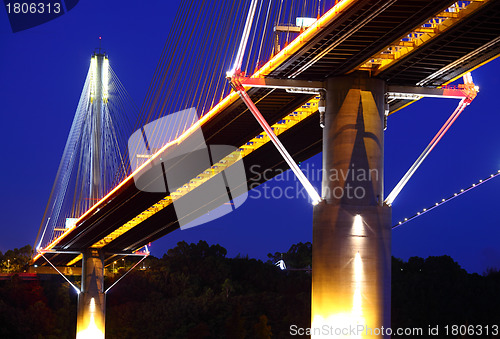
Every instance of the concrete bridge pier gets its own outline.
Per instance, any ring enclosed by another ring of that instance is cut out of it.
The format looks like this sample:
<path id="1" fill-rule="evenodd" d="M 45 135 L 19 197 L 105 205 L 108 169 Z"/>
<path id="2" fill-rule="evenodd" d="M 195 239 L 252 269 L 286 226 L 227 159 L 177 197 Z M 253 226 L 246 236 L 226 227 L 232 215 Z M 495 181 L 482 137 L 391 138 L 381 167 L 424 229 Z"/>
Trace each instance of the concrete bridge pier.
<path id="1" fill-rule="evenodd" d="M 325 124 L 323 132 L 323 163 L 322 202 L 314 207 L 313 220 L 312 322 L 312 338 L 350 337 L 355 338 L 390 338 L 381 330 L 390 326 L 391 250 L 391 209 L 383 204 L 384 106 L 385 82 L 371 77 L 365 72 L 358 72 L 348 76 L 332 78 L 327 81 Z"/>
<path id="2" fill-rule="evenodd" d="M 77 326 L 77 339 L 84 339 L 88 338 L 97 339 L 104 339 L 105 331 L 105 305 L 104 280 L 104 254 L 102 250 L 93 248 L 89 248 L 83 252 L 82 267 L 82 281 L 81 292 L 78 297 Z"/>

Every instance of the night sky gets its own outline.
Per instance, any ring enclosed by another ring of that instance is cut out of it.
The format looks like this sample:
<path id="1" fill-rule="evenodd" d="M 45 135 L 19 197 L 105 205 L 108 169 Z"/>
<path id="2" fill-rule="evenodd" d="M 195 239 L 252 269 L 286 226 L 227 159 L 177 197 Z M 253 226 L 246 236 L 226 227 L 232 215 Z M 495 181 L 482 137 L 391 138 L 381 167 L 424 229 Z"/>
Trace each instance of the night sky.
<path id="1" fill-rule="evenodd" d="M 3 186 L 1 191 L 0 252 L 34 243 L 88 69 L 91 55 L 98 44 L 98 37 L 102 35 L 102 45 L 108 55 L 112 67 L 138 106 L 142 104 L 177 8 L 177 2 L 152 0 L 146 2 L 132 1 L 104 1 L 86 0 L 64 15 L 48 23 L 13 34 L 2 4 L 0 12 L 0 106 L 2 131 L 0 135 L 2 147 L 0 172 Z M 500 84 L 500 58 L 472 72 L 474 81 L 480 88 L 480 93 L 425 161 L 392 206 L 394 223 L 486 177 L 500 169 L 499 109 L 497 103 Z M 500 267 L 500 211 L 497 192 L 500 188 L 500 177 L 393 231 L 393 255 L 405 260 L 412 256 L 449 255 L 468 271 L 482 273 L 489 267 Z M 268 252 L 287 251 L 293 243 L 312 241 L 312 206 L 304 199 L 254 199 L 258 192 L 249 192 L 249 199 L 236 211 L 208 224 L 183 231 L 176 231 L 152 244 L 153 255 L 160 256 L 179 241 L 218 243 L 228 249 L 228 256 L 244 255 L 265 260 Z M 456 107 L 459 100 L 441 99 L 423 99 L 390 117 L 386 133 L 385 186 L 387 195 Z M 319 169 L 321 161 L 320 154 L 301 165 Z M 269 181 L 268 187 L 279 185 L 296 185 L 296 180 L 290 174 L 288 182 Z M 312 181 L 318 188 L 321 183 L 317 179 Z"/>

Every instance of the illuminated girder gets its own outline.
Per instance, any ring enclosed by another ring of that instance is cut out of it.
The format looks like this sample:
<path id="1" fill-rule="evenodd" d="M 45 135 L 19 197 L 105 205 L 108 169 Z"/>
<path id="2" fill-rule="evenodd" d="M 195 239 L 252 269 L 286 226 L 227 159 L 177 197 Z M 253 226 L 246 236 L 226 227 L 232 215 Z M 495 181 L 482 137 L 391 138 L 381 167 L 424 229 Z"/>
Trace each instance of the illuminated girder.
<path id="1" fill-rule="evenodd" d="M 444 11 L 440 13 L 412 31 L 390 44 L 380 52 L 374 55 L 353 70 L 366 70 L 371 71 L 374 76 L 388 68 L 398 61 L 405 57 L 455 25 L 466 17 L 472 14 L 482 7 L 491 0 L 475 0 L 473 1 L 460 1 L 455 3 Z"/>
<path id="2" fill-rule="evenodd" d="M 338 3 L 295 39 L 277 54 L 272 56 L 270 60 L 254 73 L 251 78 L 263 77 L 267 75 L 278 67 L 286 59 L 306 44 L 310 42 L 321 29 L 335 20 L 336 16 L 348 9 L 357 0 L 345 0 Z M 74 228 L 78 227 L 87 216 L 95 212 L 97 208 L 119 190 L 124 184 L 133 177 L 134 173 L 132 173 L 104 197 L 81 215 L 73 227 L 69 228 L 43 249 L 50 250 L 71 233 Z M 189 135 L 192 129 L 198 128 L 222 111 L 238 100 L 239 96 L 234 90 L 225 97 L 199 120 L 200 121 L 182 134 L 175 142 L 180 142 Z M 287 126 L 296 118 L 292 117 L 287 117 L 277 126 L 273 125 L 273 130 L 276 126 L 276 134 L 283 132 Z M 33 259 L 33 263 L 40 258 L 40 255 L 36 255 Z M 162 149 L 150 158 L 154 159 L 157 154 L 161 154 Z"/>
<path id="3" fill-rule="evenodd" d="M 102 248 L 117 238 L 168 206 L 175 200 L 183 196 L 192 191 L 242 158 L 243 158 L 270 141 L 266 133 L 262 132 L 242 146 L 236 151 L 230 154 L 182 186 L 177 190 L 142 212 L 114 231 L 109 234 L 99 241 L 92 245 L 93 248 Z M 288 130 L 316 112 L 320 96 L 316 96 L 305 104 L 279 121 L 275 124 L 271 126 L 275 134 L 278 135 Z M 68 265 L 76 263 L 82 257 L 78 257 L 71 261 Z"/>

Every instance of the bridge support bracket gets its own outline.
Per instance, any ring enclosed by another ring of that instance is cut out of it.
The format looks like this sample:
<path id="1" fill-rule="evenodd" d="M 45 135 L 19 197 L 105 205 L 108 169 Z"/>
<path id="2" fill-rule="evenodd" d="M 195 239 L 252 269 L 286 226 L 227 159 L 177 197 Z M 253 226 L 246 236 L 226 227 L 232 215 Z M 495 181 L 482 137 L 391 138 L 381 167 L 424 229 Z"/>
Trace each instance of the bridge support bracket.
<path id="1" fill-rule="evenodd" d="M 239 80 L 239 75 L 234 75 L 230 80 L 231 86 L 239 95 L 242 100 L 249 110 L 259 123 L 282 156 L 310 196 L 313 205 L 318 204 L 321 200 L 320 196 L 307 178 L 298 166 L 274 132 L 271 126 L 267 122 L 253 102 L 243 86 Z"/>
<path id="2" fill-rule="evenodd" d="M 143 256 L 140 260 L 104 291 L 104 264 L 105 253 L 102 249 L 94 248 L 89 248 L 82 252 L 82 287 L 78 299 L 77 328 L 77 339 L 90 338 L 100 338 L 104 339 L 105 327 L 105 317 L 106 295 L 114 286 L 145 259 L 150 255 L 146 245 L 146 252 L 127 253 L 123 253 L 123 255 Z M 119 253 L 113 253 L 119 255 Z"/>
<path id="3" fill-rule="evenodd" d="M 237 75 L 233 75 L 233 79 L 235 80 L 243 86 L 259 88 L 284 89 L 290 92 L 297 92 L 304 93 L 319 94 L 321 90 L 324 90 L 326 85 L 323 81 L 314 81 L 300 80 L 290 79 L 262 78 L 247 78 Z"/>

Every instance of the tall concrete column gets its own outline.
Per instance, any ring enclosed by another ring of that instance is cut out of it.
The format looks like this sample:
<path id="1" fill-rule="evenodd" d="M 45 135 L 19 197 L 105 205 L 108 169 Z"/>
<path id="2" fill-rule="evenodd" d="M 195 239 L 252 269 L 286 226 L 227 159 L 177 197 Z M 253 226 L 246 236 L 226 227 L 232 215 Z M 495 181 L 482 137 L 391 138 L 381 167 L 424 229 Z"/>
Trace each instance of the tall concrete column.
<path id="1" fill-rule="evenodd" d="M 104 282 L 104 255 L 102 250 L 89 248 L 83 253 L 82 266 L 82 281 L 81 292 L 78 297 L 77 328 L 77 339 L 95 338 L 96 339 L 104 339 L 105 327 L 105 305 Z"/>
<path id="2" fill-rule="evenodd" d="M 379 330 L 390 326 L 391 246 L 391 209 L 383 204 L 384 104 L 385 84 L 382 80 L 370 78 L 366 73 L 359 72 L 352 75 L 329 79 L 327 83 L 325 126 L 323 133 L 323 161 L 322 202 L 314 207 L 313 222 L 312 316 L 312 328 L 328 329 L 328 333 L 318 331 L 311 338 L 338 337 L 375 338 L 390 337 L 379 335 Z M 352 333 L 351 328 L 357 329 Z"/>

